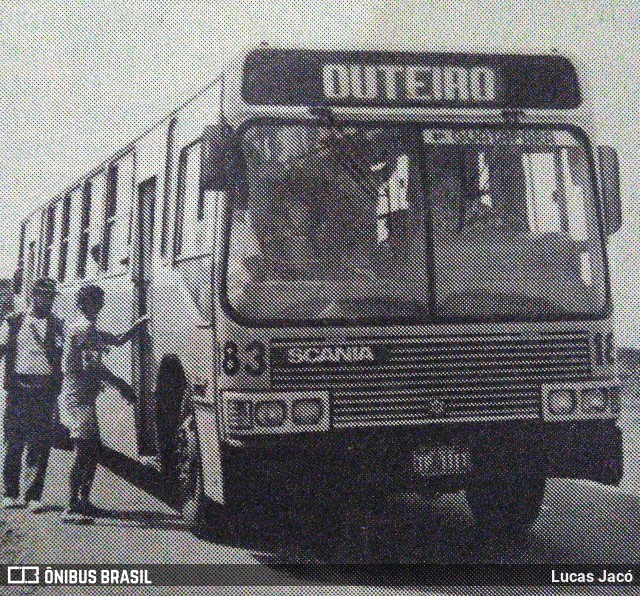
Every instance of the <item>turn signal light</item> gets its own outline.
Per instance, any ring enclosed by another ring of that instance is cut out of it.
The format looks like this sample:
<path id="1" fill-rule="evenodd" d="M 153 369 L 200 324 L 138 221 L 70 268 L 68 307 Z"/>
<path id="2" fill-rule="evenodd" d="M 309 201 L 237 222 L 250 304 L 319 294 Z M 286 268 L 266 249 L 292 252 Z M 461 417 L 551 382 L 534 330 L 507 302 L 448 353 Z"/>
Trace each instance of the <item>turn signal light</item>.
<path id="1" fill-rule="evenodd" d="M 590 389 L 585 389 L 581 392 L 582 410 L 586 412 L 592 411 L 601 412 L 605 410 L 607 403 L 607 399 L 606 390 L 598 388 L 588 388 Z"/>
<path id="2" fill-rule="evenodd" d="M 292 407 L 292 419 L 295 425 L 311 425 L 318 424 L 322 417 L 323 411 L 322 404 L 319 399 L 305 399 L 303 400 L 294 400 Z"/>
<path id="3" fill-rule="evenodd" d="M 250 430 L 253 426 L 253 402 L 246 400 L 230 400 L 228 404 L 227 415 L 227 419 L 229 428 L 235 430 Z"/>

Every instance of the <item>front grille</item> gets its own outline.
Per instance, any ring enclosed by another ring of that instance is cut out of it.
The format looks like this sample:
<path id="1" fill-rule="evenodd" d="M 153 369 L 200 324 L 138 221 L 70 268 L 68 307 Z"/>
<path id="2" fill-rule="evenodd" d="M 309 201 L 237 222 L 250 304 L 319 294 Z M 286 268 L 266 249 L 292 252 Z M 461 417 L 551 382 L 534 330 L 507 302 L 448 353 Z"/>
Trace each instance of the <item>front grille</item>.
<path id="1" fill-rule="evenodd" d="M 541 415 L 540 387 L 542 383 L 589 380 L 591 376 L 588 333 L 558 332 L 538 335 L 512 334 L 508 335 L 404 338 L 353 338 L 343 341 L 327 339 L 274 339 L 271 344 L 271 382 L 274 389 L 295 391 L 302 390 L 329 390 L 331 395 L 332 420 L 334 427 L 371 426 L 394 424 L 416 424 L 449 420 L 479 420 L 536 418 Z M 348 362 L 343 358 L 338 361 L 298 362 L 289 356 L 291 349 L 302 351 L 312 348 L 316 357 L 322 347 L 337 348 L 369 346 L 374 359 Z"/>

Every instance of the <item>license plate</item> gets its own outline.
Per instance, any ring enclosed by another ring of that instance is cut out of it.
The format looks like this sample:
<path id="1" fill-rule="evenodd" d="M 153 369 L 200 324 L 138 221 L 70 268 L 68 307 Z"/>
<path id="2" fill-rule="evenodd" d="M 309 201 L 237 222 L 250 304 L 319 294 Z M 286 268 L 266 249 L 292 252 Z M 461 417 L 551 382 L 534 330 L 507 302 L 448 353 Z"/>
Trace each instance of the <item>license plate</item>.
<path id="1" fill-rule="evenodd" d="M 413 469 L 419 475 L 424 477 L 450 475 L 460 475 L 468 473 L 471 468 L 470 454 L 468 450 L 449 446 L 439 446 L 431 448 L 421 448 L 413 452 Z"/>

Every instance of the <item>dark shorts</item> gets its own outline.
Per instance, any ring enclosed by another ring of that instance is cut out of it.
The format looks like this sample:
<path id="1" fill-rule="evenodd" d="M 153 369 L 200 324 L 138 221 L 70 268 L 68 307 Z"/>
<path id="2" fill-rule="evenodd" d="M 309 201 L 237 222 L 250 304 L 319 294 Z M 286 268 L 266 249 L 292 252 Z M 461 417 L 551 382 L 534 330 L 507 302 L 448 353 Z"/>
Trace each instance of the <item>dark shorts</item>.
<path id="1" fill-rule="evenodd" d="M 47 440 L 51 433 L 56 396 L 56 392 L 51 381 L 44 381 L 25 378 L 16 377 L 12 387 L 7 390 L 4 418 L 4 437 L 6 442 L 16 442 L 20 441 L 29 442 Z"/>

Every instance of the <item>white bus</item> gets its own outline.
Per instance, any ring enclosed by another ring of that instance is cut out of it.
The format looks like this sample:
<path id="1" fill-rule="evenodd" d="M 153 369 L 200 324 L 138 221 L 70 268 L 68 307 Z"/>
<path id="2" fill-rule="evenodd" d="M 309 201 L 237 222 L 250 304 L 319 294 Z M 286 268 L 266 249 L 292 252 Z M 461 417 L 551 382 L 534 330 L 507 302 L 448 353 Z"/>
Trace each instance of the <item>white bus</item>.
<path id="1" fill-rule="evenodd" d="M 348 509 L 352 492 L 372 498 L 393 489 L 430 493 L 464 490 L 477 523 L 490 532 L 527 530 L 540 511 L 547 477 L 580 478 L 615 485 L 622 476 L 621 433 L 615 422 L 620 408 L 606 251 L 607 237 L 621 227 L 617 156 L 592 119 L 589 81 L 579 81 L 574 64 L 560 55 L 442 53 L 273 49 L 261 47 L 232 63 L 204 91 L 23 220 L 16 291 L 24 299 L 37 276 L 56 277 L 62 290 L 56 308 L 65 319 L 73 317 L 73 294 L 85 283 L 100 284 L 107 294 L 101 324 L 114 331 L 149 312 L 148 332 L 131 346 L 112 349 L 106 361 L 112 370 L 132 384 L 139 397 L 134 406 L 107 385 L 98 401 L 100 430 L 105 445 L 133 459 L 155 455 L 178 492 L 185 517 L 198 529 L 211 521 L 209 514 L 234 503 L 234 509 L 270 503 L 276 491 L 297 489 L 309 498 L 329 495 Z"/>

